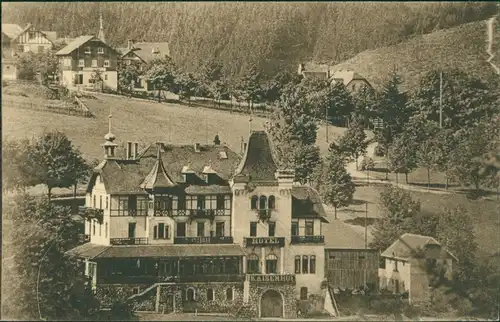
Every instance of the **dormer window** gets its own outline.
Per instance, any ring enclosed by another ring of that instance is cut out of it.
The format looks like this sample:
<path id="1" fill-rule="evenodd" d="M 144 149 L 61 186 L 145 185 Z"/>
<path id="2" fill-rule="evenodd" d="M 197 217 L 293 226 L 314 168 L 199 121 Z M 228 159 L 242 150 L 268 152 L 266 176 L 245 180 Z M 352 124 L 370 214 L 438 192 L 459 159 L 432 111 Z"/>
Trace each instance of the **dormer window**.
<path id="1" fill-rule="evenodd" d="M 85 49 L 84 53 L 87 54 L 91 54 L 91 48 L 89 47 L 85 47 Z"/>

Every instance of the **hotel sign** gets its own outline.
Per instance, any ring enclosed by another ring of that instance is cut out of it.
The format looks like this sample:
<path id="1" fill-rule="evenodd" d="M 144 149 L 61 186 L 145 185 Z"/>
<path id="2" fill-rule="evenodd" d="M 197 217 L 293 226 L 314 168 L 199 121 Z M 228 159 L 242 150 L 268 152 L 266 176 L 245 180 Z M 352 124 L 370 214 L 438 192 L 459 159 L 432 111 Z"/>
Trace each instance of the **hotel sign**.
<path id="1" fill-rule="evenodd" d="M 269 246 L 284 247 L 285 243 L 285 238 L 283 237 L 249 237 L 251 238 L 246 238 L 245 241 L 246 247 L 253 246 Z"/>
<path id="2" fill-rule="evenodd" d="M 248 275 L 248 281 L 251 283 L 271 283 L 290 284 L 295 284 L 296 282 L 295 275 Z"/>

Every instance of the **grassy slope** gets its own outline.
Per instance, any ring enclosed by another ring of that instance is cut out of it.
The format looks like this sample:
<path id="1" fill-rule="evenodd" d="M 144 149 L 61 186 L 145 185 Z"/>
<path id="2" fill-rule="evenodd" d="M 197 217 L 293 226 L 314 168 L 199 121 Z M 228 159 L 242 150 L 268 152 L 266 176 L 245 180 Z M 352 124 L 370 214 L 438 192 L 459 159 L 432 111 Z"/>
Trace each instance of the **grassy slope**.
<path id="1" fill-rule="evenodd" d="M 417 84 L 421 76 L 430 70 L 440 68 L 459 68 L 473 75 L 480 77 L 489 77 L 493 76 L 492 68 L 486 62 L 487 57 L 486 50 L 486 22 L 478 21 L 416 37 L 408 41 L 392 46 L 379 48 L 375 50 L 365 51 L 346 61 L 334 66 L 334 69 L 351 69 L 357 71 L 378 87 L 396 67 L 397 72 L 401 74 L 405 83 L 405 88 L 411 88 Z"/>
<path id="2" fill-rule="evenodd" d="M 227 143 L 232 150 L 239 152 L 241 137 L 246 141 L 249 133 L 248 116 L 234 113 L 203 108 L 193 108 L 172 104 L 161 104 L 118 97 L 98 95 L 96 99 L 88 99 L 84 101 L 97 118 L 89 119 L 74 116 L 58 115 L 43 112 L 20 110 L 4 104 L 3 109 L 3 137 L 17 139 L 40 134 L 45 130 L 60 130 L 66 133 L 87 158 L 95 158 L 102 159 L 103 154 L 101 145 L 104 141 L 103 136 L 108 132 L 108 117 L 111 106 L 112 118 L 112 132 L 116 135 L 118 144 L 122 144 L 128 141 L 137 141 L 142 149 L 148 144 L 160 141 L 167 143 L 182 144 L 206 143 L 213 144 L 213 139 L 217 132 L 222 141 Z M 325 128 L 321 126 L 318 132 L 318 144 L 322 150 L 326 152 L 328 146 L 325 141 Z M 252 130 L 263 129 L 265 118 L 254 117 Z M 329 126 L 329 132 L 330 140 L 345 129 Z"/>

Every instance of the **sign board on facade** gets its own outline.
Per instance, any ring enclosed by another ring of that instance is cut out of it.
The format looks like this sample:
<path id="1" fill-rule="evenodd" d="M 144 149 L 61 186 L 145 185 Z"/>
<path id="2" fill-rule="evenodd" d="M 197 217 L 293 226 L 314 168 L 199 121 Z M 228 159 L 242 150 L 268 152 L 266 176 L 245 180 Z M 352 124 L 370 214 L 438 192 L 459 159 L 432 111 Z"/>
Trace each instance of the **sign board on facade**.
<path id="1" fill-rule="evenodd" d="M 295 284 L 296 282 L 295 275 L 248 275 L 248 281 L 251 283 L 276 283 L 291 284 Z"/>
<path id="2" fill-rule="evenodd" d="M 285 238 L 283 237 L 253 237 L 249 238 L 246 238 L 246 245 L 247 247 L 252 246 L 271 246 L 284 247 L 285 243 Z"/>

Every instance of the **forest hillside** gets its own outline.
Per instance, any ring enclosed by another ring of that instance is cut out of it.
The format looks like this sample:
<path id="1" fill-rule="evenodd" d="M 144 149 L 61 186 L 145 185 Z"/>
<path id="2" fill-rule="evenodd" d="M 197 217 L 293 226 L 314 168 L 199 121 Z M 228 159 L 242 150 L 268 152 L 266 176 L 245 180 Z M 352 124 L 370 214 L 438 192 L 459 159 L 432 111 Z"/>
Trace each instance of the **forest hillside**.
<path id="1" fill-rule="evenodd" d="M 494 2 L 454 3 L 450 2 L 432 3 L 419 2 L 389 3 L 380 2 L 344 3 L 272 3 L 222 2 L 204 3 L 182 2 L 157 3 L 127 2 L 40 2 L 22 3 L 2 3 L 2 22 L 24 25 L 30 22 L 43 30 L 54 30 L 61 36 L 75 37 L 84 34 L 97 34 L 99 11 L 103 15 L 106 40 L 114 46 L 124 46 L 129 38 L 138 41 L 169 41 L 173 58 L 180 67 L 193 71 L 208 60 L 219 59 L 224 65 L 224 72 L 229 76 L 242 75 L 250 65 L 256 64 L 265 75 L 273 75 L 282 69 L 295 70 L 299 62 L 311 61 L 333 65 L 353 57 L 363 51 L 394 45 L 420 35 L 470 22 L 487 19 L 495 13 L 496 7 Z"/>

